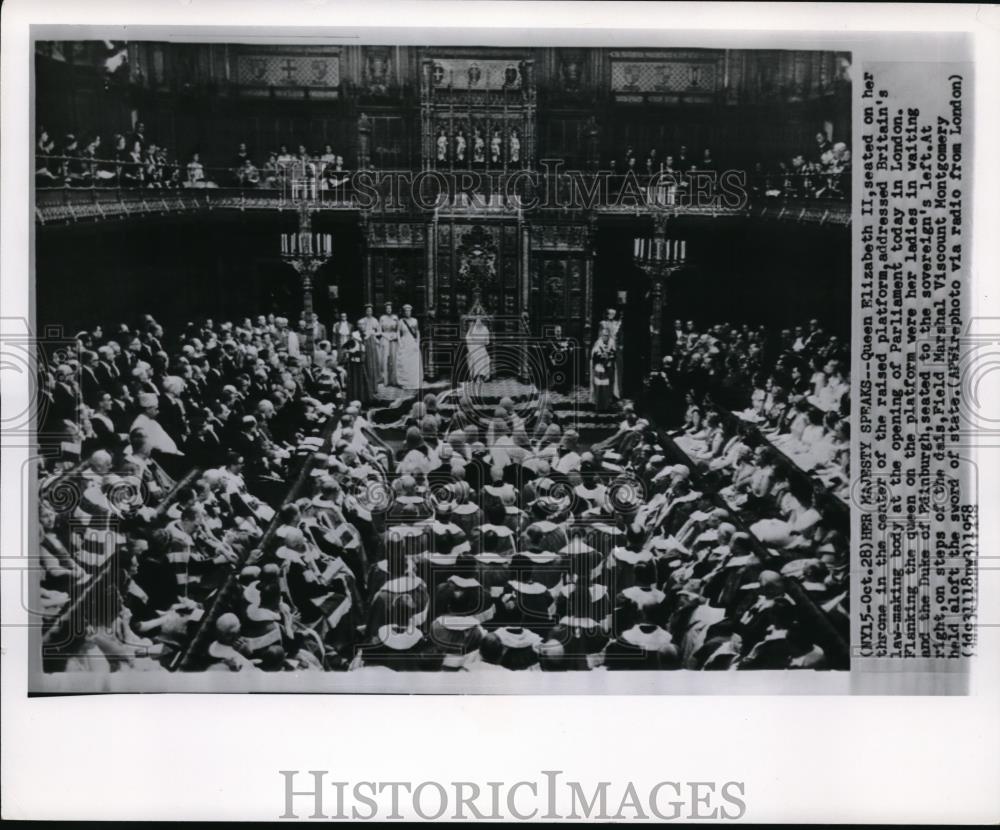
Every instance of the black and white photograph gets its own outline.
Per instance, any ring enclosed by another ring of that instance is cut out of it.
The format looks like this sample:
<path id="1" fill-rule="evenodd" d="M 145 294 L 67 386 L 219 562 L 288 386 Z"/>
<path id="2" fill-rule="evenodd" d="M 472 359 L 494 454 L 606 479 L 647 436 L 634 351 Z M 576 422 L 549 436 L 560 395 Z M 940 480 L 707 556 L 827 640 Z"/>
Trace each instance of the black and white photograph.
<path id="1" fill-rule="evenodd" d="M 545 688 L 537 673 L 660 673 L 633 689 L 668 690 L 673 672 L 828 672 L 849 669 L 851 54 L 839 51 L 283 44 L 39 39 L 35 44 L 35 289 L 38 329 L 58 334 L 38 368 L 40 675 L 84 675 L 87 688 L 155 689 L 169 673 L 233 674 L 225 688 L 266 688 L 268 676 L 283 674 L 331 690 L 437 688 L 393 673 L 442 673 L 450 690 L 528 690 Z"/>
<path id="2" fill-rule="evenodd" d="M 976 824 L 1000 819 L 1000 572 L 996 551 L 1000 420 L 1000 316 L 992 275 L 1000 272 L 1000 97 L 1000 7 L 981 4 L 650 2 L 583 0 L 7 0 L 0 10 L 0 536 L 1 817 L 54 820 L 670 822 Z"/>

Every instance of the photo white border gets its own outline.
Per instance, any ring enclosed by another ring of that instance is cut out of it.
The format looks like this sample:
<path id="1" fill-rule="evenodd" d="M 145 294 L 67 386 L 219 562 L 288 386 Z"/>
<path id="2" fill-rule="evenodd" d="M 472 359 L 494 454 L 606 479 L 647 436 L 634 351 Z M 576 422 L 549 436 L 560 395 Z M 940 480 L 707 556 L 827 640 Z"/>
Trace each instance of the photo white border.
<path id="1" fill-rule="evenodd" d="M 891 697 L 737 696 L 451 697 L 356 695 L 128 695 L 25 698 L 28 661 L 16 568 L 25 499 L 0 499 L 4 561 L 2 588 L 3 818 L 277 818 L 283 803 L 279 769 L 328 769 L 343 780 L 537 780 L 541 769 L 560 769 L 578 781 L 737 780 L 747 782 L 748 821 L 996 821 L 1000 816 L 1000 712 L 999 699 L 1000 566 L 980 572 L 983 624 L 968 697 Z M 74 3 L 9 0 L 2 6 L 2 133 L 0 137 L 2 317 L 30 319 L 27 276 L 31 234 L 28 99 L 28 23 L 112 25 L 215 25 L 268 26 L 268 41 L 281 35 L 292 17 L 314 25 L 329 19 L 338 27 L 413 26 L 425 42 L 443 42 L 435 28 L 508 25 L 526 42 L 554 46 L 556 31 L 571 22 L 580 45 L 607 45 L 610 33 L 649 36 L 648 45 L 846 49 L 860 62 L 876 31 L 971 32 L 976 46 L 975 256 L 975 315 L 1000 318 L 995 292 L 985 290 L 999 273 L 998 234 L 983 232 L 998 227 L 998 99 L 990 79 L 1000 77 L 998 7 L 900 4 L 752 4 L 347 2 L 236 2 L 232 0 Z M 3 442 L 1 489 L 5 494 L 18 491 L 24 450 Z M 979 464 L 981 505 L 999 504 L 995 463 L 986 450 Z M 3 418 L 23 404 L 26 391 L 3 374 Z M 982 511 L 981 551 L 997 550 L 997 511 Z M 903 38 L 888 36 L 877 42 L 878 60 L 897 59 Z M 948 59 L 929 48 L 915 56 L 923 60 Z M 988 400 L 1000 405 L 1000 393 L 991 387 Z M 480 32 L 471 42 L 497 43 Z"/>

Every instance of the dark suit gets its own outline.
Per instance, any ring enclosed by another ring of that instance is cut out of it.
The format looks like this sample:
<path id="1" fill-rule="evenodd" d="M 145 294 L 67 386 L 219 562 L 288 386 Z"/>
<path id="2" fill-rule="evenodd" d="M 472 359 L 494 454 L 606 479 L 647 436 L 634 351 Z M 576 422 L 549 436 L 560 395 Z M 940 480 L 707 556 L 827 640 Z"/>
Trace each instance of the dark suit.
<path id="1" fill-rule="evenodd" d="M 119 379 L 121 374 L 120 369 L 112 363 L 103 360 L 98 363 L 95 373 L 103 390 L 110 390 L 113 383 Z"/>
<path id="2" fill-rule="evenodd" d="M 81 367 L 80 381 L 81 395 L 84 402 L 91 406 L 95 405 L 99 396 L 105 390 L 102 385 L 95 370 L 88 366 Z"/>
<path id="3" fill-rule="evenodd" d="M 159 411 L 157 419 L 161 425 L 177 444 L 182 444 L 189 431 L 185 411 L 182 403 L 163 394 L 159 400 Z"/>
<path id="4" fill-rule="evenodd" d="M 224 449 L 219 438 L 212 429 L 203 429 L 192 435 L 184 445 L 184 453 L 191 461 L 193 465 L 202 469 L 206 469 L 220 465 L 224 459 Z"/>

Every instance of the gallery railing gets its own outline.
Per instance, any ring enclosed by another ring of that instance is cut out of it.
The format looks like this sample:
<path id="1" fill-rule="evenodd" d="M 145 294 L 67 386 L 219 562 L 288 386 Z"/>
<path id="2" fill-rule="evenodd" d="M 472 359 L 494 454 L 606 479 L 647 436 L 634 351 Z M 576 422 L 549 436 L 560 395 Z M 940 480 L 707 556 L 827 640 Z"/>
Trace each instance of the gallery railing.
<path id="1" fill-rule="evenodd" d="M 748 173 L 742 170 L 669 172 L 652 175 L 603 171 L 565 171 L 551 167 L 495 174 L 479 171 L 376 169 L 349 172 L 318 159 L 259 170 L 172 164 L 146 165 L 134 162 L 61 156 L 39 156 L 36 163 L 36 218 L 41 224 L 220 208 L 281 209 L 306 202 L 318 209 L 381 213 L 476 212 L 589 212 L 632 215 L 660 212 L 683 214 L 755 214 L 800 221 L 834 221 L 849 214 L 849 170 L 832 173 Z"/>

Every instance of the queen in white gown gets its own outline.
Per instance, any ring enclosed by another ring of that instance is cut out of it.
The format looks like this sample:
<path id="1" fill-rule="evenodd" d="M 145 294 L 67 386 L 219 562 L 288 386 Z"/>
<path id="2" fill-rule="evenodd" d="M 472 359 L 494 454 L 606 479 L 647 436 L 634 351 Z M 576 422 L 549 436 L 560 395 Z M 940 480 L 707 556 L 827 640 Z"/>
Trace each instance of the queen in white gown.
<path id="1" fill-rule="evenodd" d="M 481 317 L 476 316 L 466 336 L 468 351 L 468 366 L 470 378 L 474 381 L 479 380 L 488 380 L 491 375 L 491 362 L 488 350 L 488 346 L 490 342 L 490 331 Z"/>
<path id="2" fill-rule="evenodd" d="M 400 387 L 404 389 L 418 389 L 422 382 L 422 368 L 420 348 L 420 338 L 418 322 L 412 315 L 412 306 L 406 304 L 403 308 L 403 315 L 400 319 L 398 332 L 399 336 L 396 369 L 397 379 Z"/>

